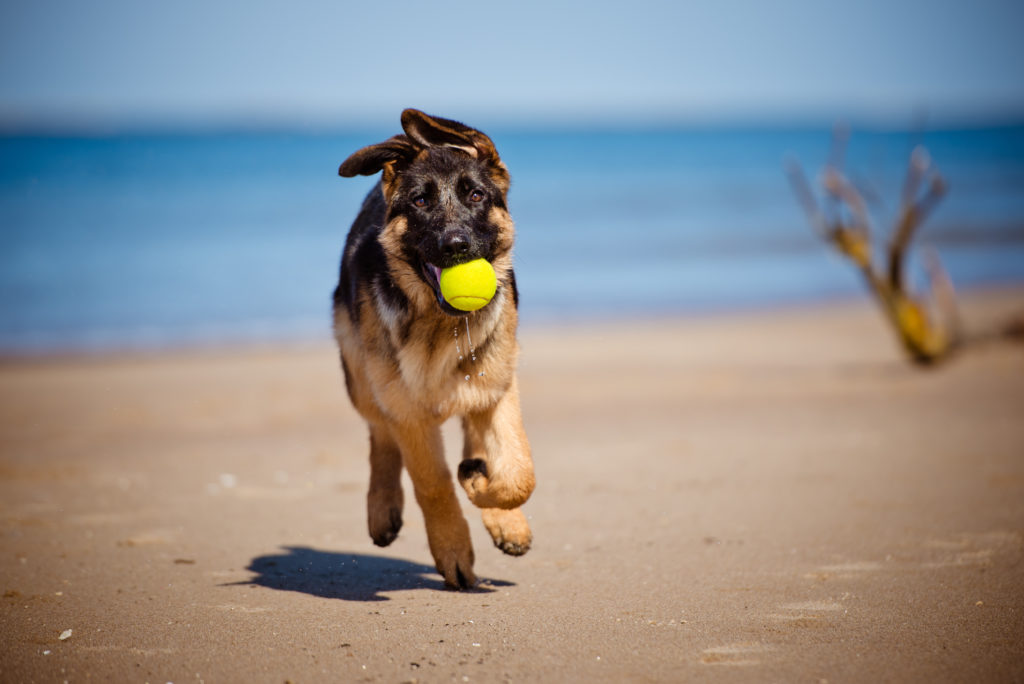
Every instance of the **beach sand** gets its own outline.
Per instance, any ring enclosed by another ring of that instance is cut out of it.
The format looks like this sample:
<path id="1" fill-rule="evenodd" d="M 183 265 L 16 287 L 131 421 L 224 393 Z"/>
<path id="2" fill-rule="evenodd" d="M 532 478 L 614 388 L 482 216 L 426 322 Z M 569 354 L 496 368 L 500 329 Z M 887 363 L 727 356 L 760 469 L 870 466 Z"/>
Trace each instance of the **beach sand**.
<path id="1" fill-rule="evenodd" d="M 475 511 L 461 496 L 474 535 L 480 589 L 462 593 L 445 590 L 431 564 L 421 515 L 407 485 L 405 528 L 391 548 L 373 547 L 365 529 L 367 431 L 347 402 L 334 347 L 254 348 L 3 361 L 0 377 L 0 682 L 635 681 L 1021 681 L 1024 677 L 1024 344 L 980 345 L 934 370 L 908 365 L 870 301 L 800 310 L 522 330 L 522 400 L 539 480 L 528 506 L 535 547 L 520 559 L 494 549 Z M 974 329 L 1024 309 L 1024 289 L 966 295 L 963 312 Z M 446 426 L 450 464 L 456 464 L 460 436 Z"/>

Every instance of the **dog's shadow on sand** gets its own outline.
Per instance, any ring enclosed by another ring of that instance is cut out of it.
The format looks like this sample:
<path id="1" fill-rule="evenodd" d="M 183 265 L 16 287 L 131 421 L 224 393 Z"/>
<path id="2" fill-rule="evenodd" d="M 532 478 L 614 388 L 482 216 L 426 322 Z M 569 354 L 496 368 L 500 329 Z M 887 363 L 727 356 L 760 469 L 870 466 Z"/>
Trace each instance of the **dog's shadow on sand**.
<path id="1" fill-rule="evenodd" d="M 255 557 L 246 569 L 257 574 L 252 579 L 227 585 L 241 585 L 260 586 L 283 591 L 293 591 L 324 598 L 352 601 L 384 601 L 390 599 L 381 593 L 411 589 L 448 590 L 433 567 L 404 560 L 380 556 L 326 551 L 300 546 L 282 547 L 284 553 Z M 473 591 L 486 593 L 494 591 L 494 587 L 513 586 L 510 582 L 483 579 Z"/>

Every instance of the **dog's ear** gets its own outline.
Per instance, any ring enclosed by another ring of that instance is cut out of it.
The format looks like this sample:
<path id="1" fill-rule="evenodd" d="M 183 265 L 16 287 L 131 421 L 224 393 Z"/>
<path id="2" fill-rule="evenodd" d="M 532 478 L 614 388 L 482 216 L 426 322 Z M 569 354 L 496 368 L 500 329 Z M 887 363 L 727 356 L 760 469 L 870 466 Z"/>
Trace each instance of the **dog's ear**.
<path id="1" fill-rule="evenodd" d="M 509 177 L 507 169 L 499 157 L 494 144 L 488 136 L 481 132 L 456 121 L 428 115 L 416 109 L 405 109 L 400 117 L 403 129 L 412 142 L 422 147 L 438 146 L 449 147 L 461 150 L 476 158 L 489 163 L 491 176 L 502 192 L 507 192 L 509 187 Z"/>
<path id="2" fill-rule="evenodd" d="M 456 121 L 428 115 L 416 109 L 407 109 L 402 112 L 401 121 L 403 129 L 412 141 L 423 147 L 438 146 L 451 147 L 462 150 L 474 157 L 497 162 L 498 158 L 493 142 L 483 133 Z"/>
<path id="3" fill-rule="evenodd" d="M 354 153 L 339 166 L 339 175 L 345 177 L 352 177 L 358 175 L 372 175 L 378 173 L 388 164 L 399 161 L 411 161 L 416 151 L 413 145 L 405 135 L 397 135 L 383 142 L 360 149 Z"/>

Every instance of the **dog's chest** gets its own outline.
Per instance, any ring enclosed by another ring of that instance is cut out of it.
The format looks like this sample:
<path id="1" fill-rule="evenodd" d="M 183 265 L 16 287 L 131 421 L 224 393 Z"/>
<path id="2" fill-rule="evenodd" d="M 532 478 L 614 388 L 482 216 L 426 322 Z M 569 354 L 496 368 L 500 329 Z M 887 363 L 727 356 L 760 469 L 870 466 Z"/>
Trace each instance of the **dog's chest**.
<path id="1" fill-rule="evenodd" d="M 398 369 L 405 395 L 422 410 L 442 419 L 454 415 L 462 415 L 490 407 L 498 400 L 504 391 L 504 373 L 485 341 L 480 330 L 468 329 L 461 322 L 420 336 L 417 342 L 406 345 L 398 355 Z"/>

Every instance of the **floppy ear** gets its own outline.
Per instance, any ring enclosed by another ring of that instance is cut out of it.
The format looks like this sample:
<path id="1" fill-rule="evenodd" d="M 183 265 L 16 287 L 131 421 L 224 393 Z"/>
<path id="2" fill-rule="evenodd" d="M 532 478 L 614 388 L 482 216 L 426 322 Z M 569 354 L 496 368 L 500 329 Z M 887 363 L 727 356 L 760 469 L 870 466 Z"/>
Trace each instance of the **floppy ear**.
<path id="1" fill-rule="evenodd" d="M 345 177 L 352 177 L 358 175 L 372 175 L 382 170 L 386 164 L 400 160 L 410 161 L 416 153 L 413 145 L 405 135 L 397 135 L 383 142 L 360 149 L 354 153 L 339 166 L 339 175 Z"/>
<path id="2" fill-rule="evenodd" d="M 475 158 L 481 158 L 496 162 L 498 158 L 494 144 L 485 134 L 456 121 L 428 115 L 416 109 L 407 109 L 402 112 L 401 123 L 404 131 L 415 143 L 423 147 L 436 146 L 452 147 L 465 151 Z"/>

